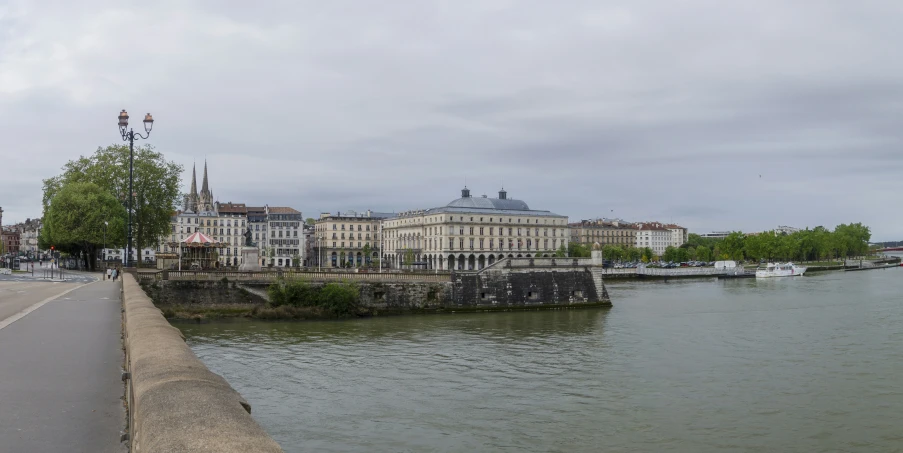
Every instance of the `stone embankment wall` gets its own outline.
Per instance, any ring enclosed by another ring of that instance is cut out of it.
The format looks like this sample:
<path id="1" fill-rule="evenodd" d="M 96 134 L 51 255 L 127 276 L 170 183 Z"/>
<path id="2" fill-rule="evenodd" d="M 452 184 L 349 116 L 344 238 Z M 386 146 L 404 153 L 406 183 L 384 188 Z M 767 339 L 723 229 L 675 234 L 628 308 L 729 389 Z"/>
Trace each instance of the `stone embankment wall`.
<path id="1" fill-rule="evenodd" d="M 166 281 L 143 283 L 143 288 L 156 304 L 165 305 L 184 304 L 206 306 L 244 304 L 258 304 L 262 306 L 266 303 L 265 295 L 265 286 L 263 292 L 257 291 L 249 291 L 240 284 L 234 281 L 224 280 L 217 281 Z"/>
<path id="2" fill-rule="evenodd" d="M 539 308 L 546 307 L 575 307 L 591 305 L 610 305 L 611 301 L 599 273 L 593 271 L 593 267 L 563 269 L 559 267 L 542 267 L 522 268 L 505 266 L 487 269 L 485 272 L 456 274 L 455 279 L 454 303 L 459 306 L 488 307 L 504 308 L 509 307 Z"/>
<path id="3" fill-rule="evenodd" d="M 472 309 L 476 310 L 556 308 L 582 305 L 586 306 L 609 305 L 610 300 L 602 282 L 602 276 L 587 268 L 545 268 L 499 269 L 493 271 L 456 273 L 452 281 L 442 282 L 412 281 L 352 281 L 360 291 L 360 305 L 373 315 L 396 313 Z M 237 303 L 265 304 L 266 290 L 271 282 L 174 281 L 168 280 L 144 284 L 156 303 L 162 305 L 225 305 Z M 330 282 L 306 280 L 310 286 L 319 287 Z"/>
<path id="4" fill-rule="evenodd" d="M 129 436 L 132 453 L 153 452 L 282 452 L 281 448 L 251 417 L 249 404 L 220 376 L 210 371 L 194 354 L 185 342 L 179 330 L 170 325 L 130 274 L 123 274 L 124 329 L 123 333 L 128 374 Z"/>

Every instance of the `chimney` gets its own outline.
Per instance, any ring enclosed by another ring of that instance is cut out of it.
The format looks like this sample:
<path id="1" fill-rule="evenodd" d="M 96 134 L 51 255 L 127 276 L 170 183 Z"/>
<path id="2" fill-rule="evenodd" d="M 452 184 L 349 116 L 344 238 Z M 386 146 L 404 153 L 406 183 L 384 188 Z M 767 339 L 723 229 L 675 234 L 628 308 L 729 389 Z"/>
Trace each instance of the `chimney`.
<path id="1" fill-rule="evenodd" d="M 506 192 L 503 187 L 499 192 L 499 197 L 497 197 L 501 200 L 503 200 L 507 199 L 507 192 Z"/>

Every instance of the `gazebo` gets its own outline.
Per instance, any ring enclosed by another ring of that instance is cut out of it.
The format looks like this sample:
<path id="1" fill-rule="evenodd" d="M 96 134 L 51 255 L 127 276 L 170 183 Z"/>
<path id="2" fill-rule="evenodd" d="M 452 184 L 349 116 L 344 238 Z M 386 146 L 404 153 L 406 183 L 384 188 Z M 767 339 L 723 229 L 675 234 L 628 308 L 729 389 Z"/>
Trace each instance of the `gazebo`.
<path id="1" fill-rule="evenodd" d="M 222 248 L 231 246 L 226 242 L 219 242 L 200 232 L 195 232 L 182 241 L 177 243 L 169 243 L 170 247 L 174 248 L 178 248 L 179 258 L 179 268 L 189 270 L 198 270 L 214 268 L 219 266 L 219 252 Z"/>

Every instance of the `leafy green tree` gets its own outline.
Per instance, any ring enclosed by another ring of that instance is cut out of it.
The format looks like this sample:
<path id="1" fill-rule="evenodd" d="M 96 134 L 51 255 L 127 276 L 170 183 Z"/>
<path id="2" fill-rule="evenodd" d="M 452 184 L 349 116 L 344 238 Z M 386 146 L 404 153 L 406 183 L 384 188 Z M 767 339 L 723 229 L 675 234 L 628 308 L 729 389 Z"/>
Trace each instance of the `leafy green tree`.
<path id="1" fill-rule="evenodd" d="M 403 253 L 402 259 L 403 265 L 407 266 L 411 266 L 414 262 L 414 253 L 412 249 L 408 248 Z"/>
<path id="2" fill-rule="evenodd" d="M 665 251 L 662 256 L 662 260 L 672 262 L 677 260 L 677 248 L 670 245 L 666 247 Z"/>
<path id="3" fill-rule="evenodd" d="M 87 257 L 86 267 L 94 271 L 97 256 L 97 250 L 103 246 L 105 239 L 109 245 L 123 240 L 127 214 L 125 209 L 119 201 L 108 192 L 94 183 L 86 182 L 71 182 L 63 185 L 54 194 L 45 210 L 44 224 L 39 237 L 39 248 L 48 249 L 52 246 L 57 250 L 74 255 L 84 253 Z"/>
<path id="4" fill-rule="evenodd" d="M 605 245 L 602 250 L 604 258 L 614 261 L 618 261 L 624 259 L 624 251 L 621 247 L 613 245 Z"/>
<path id="5" fill-rule="evenodd" d="M 656 255 L 652 248 L 648 247 L 646 247 L 642 249 L 642 258 L 643 262 L 647 262 L 654 261 L 656 257 Z"/>
<path id="6" fill-rule="evenodd" d="M 642 251 L 635 247 L 628 247 L 625 251 L 625 256 L 628 261 L 636 262 L 641 260 L 642 256 Z"/>
<path id="7" fill-rule="evenodd" d="M 311 226 L 315 225 L 316 221 L 316 219 L 312 218 L 306 218 L 305 220 L 305 224 L 307 225 L 311 225 Z"/>
<path id="8" fill-rule="evenodd" d="M 140 263 L 142 248 L 157 245 L 161 238 L 171 235 L 171 217 L 179 201 L 180 195 L 179 189 L 182 166 L 174 162 L 168 161 L 150 145 L 145 145 L 134 148 L 133 179 L 133 246 L 137 251 L 137 258 Z M 104 148 L 98 148 L 92 156 L 83 156 L 64 165 L 62 174 L 45 180 L 43 200 L 45 214 L 54 196 L 67 184 L 75 182 L 91 182 L 110 194 L 124 206 L 128 206 L 129 188 L 129 147 L 125 145 L 114 145 Z M 109 244 L 125 244 L 125 238 L 121 242 Z"/>
<path id="9" fill-rule="evenodd" d="M 720 244 L 721 250 L 729 259 L 742 260 L 744 256 L 744 247 L 746 236 L 741 232 L 736 231 L 730 233 Z"/>
<path id="10" fill-rule="evenodd" d="M 568 256 L 575 258 L 587 258 L 591 257 L 591 247 L 577 243 L 572 241 L 568 243 Z"/>
<path id="11" fill-rule="evenodd" d="M 712 251 L 707 246 L 703 245 L 699 245 L 694 249 L 696 254 L 697 260 L 709 262 L 712 261 Z"/>
<path id="12" fill-rule="evenodd" d="M 561 245 L 558 250 L 557 249 L 554 256 L 560 258 L 567 257 L 568 250 L 566 249 L 564 245 Z"/>

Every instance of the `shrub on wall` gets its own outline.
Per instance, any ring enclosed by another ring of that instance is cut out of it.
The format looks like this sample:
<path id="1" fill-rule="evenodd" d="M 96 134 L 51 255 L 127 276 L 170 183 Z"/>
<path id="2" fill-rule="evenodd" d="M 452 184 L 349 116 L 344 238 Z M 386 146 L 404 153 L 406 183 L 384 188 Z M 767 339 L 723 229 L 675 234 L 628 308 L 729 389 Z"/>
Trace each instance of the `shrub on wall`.
<path id="1" fill-rule="evenodd" d="M 306 282 L 297 280 L 287 281 L 276 281 L 267 289 L 270 300 L 270 305 L 274 307 L 286 306 L 299 307 L 317 307 L 336 316 L 342 316 L 354 314 L 358 307 L 360 290 L 354 283 L 329 283 L 319 288 L 314 287 Z"/>

